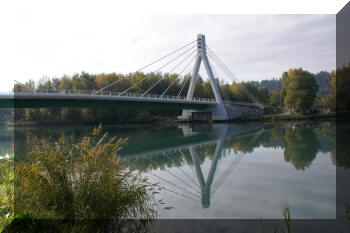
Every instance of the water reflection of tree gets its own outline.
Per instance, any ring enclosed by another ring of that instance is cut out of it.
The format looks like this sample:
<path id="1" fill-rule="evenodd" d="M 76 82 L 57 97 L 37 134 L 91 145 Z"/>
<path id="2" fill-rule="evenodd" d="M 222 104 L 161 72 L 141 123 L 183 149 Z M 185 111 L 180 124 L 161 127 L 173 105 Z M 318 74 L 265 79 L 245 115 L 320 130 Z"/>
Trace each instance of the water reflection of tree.
<path id="1" fill-rule="evenodd" d="M 339 121 L 338 123 L 337 121 L 336 140 L 336 150 L 332 151 L 332 157 L 334 161 L 336 161 L 337 166 L 348 169 L 350 168 L 350 146 L 349 142 L 350 130 L 350 124 L 349 122 L 345 122 Z"/>
<path id="2" fill-rule="evenodd" d="M 41 140 L 26 157 L 26 159 L 17 163 L 15 168 L 16 176 L 16 196 L 15 214 L 21 216 L 28 215 L 32 218 L 51 219 L 107 219 L 114 224 L 121 219 L 127 219 L 140 218 L 148 220 L 154 219 L 157 215 L 156 207 L 160 203 L 155 199 L 159 188 L 155 185 L 147 183 L 147 179 L 136 173 L 129 170 L 124 162 L 116 155 L 124 141 L 113 138 L 106 140 L 106 134 L 99 138 L 101 129 L 96 129 L 92 135 L 75 144 L 66 141 L 62 138 L 54 144 Z M 140 223 L 137 227 L 144 227 L 144 222 L 136 221 L 132 224 Z"/>
<path id="3" fill-rule="evenodd" d="M 312 128 L 298 127 L 297 129 L 293 128 L 289 128 L 285 129 L 283 138 L 284 148 L 284 156 L 285 160 L 293 164 L 295 168 L 299 170 L 303 170 L 311 165 L 311 164 L 316 157 L 319 145 L 315 132 Z"/>
<path id="4" fill-rule="evenodd" d="M 235 153 L 252 153 L 254 149 L 262 146 L 266 148 L 284 148 L 286 161 L 294 161 L 297 156 L 300 164 L 304 160 L 310 164 L 315 157 L 310 154 L 301 155 L 302 148 L 296 149 L 303 146 L 305 151 L 308 146 L 313 147 L 317 146 L 317 151 L 327 152 L 331 151 L 332 158 L 335 163 L 335 125 L 331 122 L 287 122 L 285 123 L 264 124 L 265 132 L 261 133 L 252 144 L 251 141 L 252 136 L 244 136 L 245 134 L 251 132 L 253 128 L 248 125 L 234 125 L 232 130 L 239 132 L 238 135 L 243 137 L 238 139 L 226 139 L 223 147 L 224 151 L 232 150 Z M 163 142 L 168 145 L 176 145 L 177 141 L 182 133 L 177 127 L 153 126 L 149 128 L 140 130 L 138 128 L 137 134 L 133 134 L 130 138 L 131 151 L 143 150 L 147 151 L 147 148 L 155 148 L 157 144 Z M 146 171 L 151 164 L 154 169 L 158 168 L 163 169 L 182 166 L 185 164 L 192 165 L 193 163 L 191 156 L 188 149 L 183 149 L 181 153 L 177 151 L 150 155 L 147 157 L 143 156 L 129 160 L 134 167 L 141 171 Z M 27 130 L 23 131 L 19 130 L 15 130 L 16 151 L 17 159 L 22 154 L 29 150 L 32 137 L 32 133 L 41 138 L 47 138 L 48 141 L 54 141 L 59 137 L 64 137 L 68 139 L 72 129 L 65 128 L 62 130 Z M 216 145 L 214 143 L 196 148 L 199 158 L 201 165 L 206 158 L 212 159 L 213 158 Z M 117 128 L 115 126 L 111 128 L 112 132 L 118 132 L 118 135 L 131 136 L 129 131 L 136 128 Z M 74 141 L 80 140 L 87 132 L 86 128 L 74 130 Z M 339 155 L 338 164 L 346 164 L 346 156 Z M 292 129 L 299 138 L 294 139 L 291 131 Z M 310 136 L 310 145 L 302 142 L 303 139 L 309 140 Z M 204 137 L 192 138 L 190 139 L 194 142 Z M 130 151 L 130 147 L 127 147 L 121 152 Z M 299 169 L 306 168 L 307 166 L 300 165 Z M 309 148 L 312 152 L 316 148 Z M 319 141 L 318 146 L 314 142 Z M 297 153 L 293 156 L 293 150 Z M 305 133 L 309 135 L 302 135 Z"/>
<path id="5" fill-rule="evenodd" d="M 313 160 L 316 159 L 316 155 L 319 150 L 324 152 L 332 150 L 331 155 L 335 152 L 335 145 L 331 140 L 335 140 L 334 131 L 335 133 L 334 125 L 325 123 L 300 123 L 296 124 L 282 124 L 276 127 L 267 128 L 264 132 L 257 136 L 253 143 L 251 142 L 253 135 L 235 139 L 225 140 L 223 147 L 223 157 L 233 153 L 253 153 L 255 148 L 262 146 L 268 148 L 275 148 L 280 147 L 284 149 L 284 157 L 286 161 L 292 163 L 295 168 L 302 170 L 310 166 Z M 182 166 L 185 164 L 192 165 L 193 162 L 188 150 L 183 150 L 182 154 L 178 152 L 169 153 L 165 156 L 161 154 L 150 157 L 151 159 L 143 157 L 133 159 L 130 163 L 135 165 L 136 169 L 146 170 L 151 164 L 154 169 L 158 168 L 163 169 L 174 167 Z M 216 143 L 205 146 L 195 148 L 198 154 L 200 165 L 204 162 L 205 158 L 213 159 Z M 322 139 L 322 143 L 327 145 L 320 146 L 320 138 Z"/>

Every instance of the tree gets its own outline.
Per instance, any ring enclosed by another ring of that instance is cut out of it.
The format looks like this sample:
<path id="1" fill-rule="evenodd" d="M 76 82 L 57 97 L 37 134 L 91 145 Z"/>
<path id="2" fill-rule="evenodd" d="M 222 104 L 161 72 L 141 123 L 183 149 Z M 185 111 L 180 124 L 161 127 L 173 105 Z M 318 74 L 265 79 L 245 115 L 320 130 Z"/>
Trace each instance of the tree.
<path id="1" fill-rule="evenodd" d="M 61 77 L 59 86 L 57 87 L 60 89 L 72 89 L 73 86 L 72 79 L 66 75 L 62 76 L 64 77 Z"/>
<path id="2" fill-rule="evenodd" d="M 285 106 L 289 108 L 298 112 L 304 112 L 308 110 L 313 106 L 316 95 L 318 88 L 314 75 L 307 71 L 300 69 L 291 69 L 287 71 L 289 72 L 283 74 L 282 83 L 282 94 L 284 98 L 284 102 Z"/>
<path id="3" fill-rule="evenodd" d="M 292 128 L 287 128 L 283 138 L 284 150 L 284 157 L 285 161 L 290 162 L 296 169 L 301 170 L 305 170 L 305 168 L 309 167 L 316 157 L 318 150 L 319 146 L 319 142 L 315 133 L 312 128 L 297 128 L 296 130 Z"/>
<path id="4" fill-rule="evenodd" d="M 40 78 L 37 84 L 37 87 L 36 88 L 40 90 L 54 89 L 53 88 L 52 82 L 50 78 L 46 76 L 45 76 L 41 78 Z"/>
<path id="5" fill-rule="evenodd" d="M 108 74 L 103 73 L 101 74 L 96 75 L 95 81 L 97 90 L 98 89 L 101 89 L 118 80 L 116 73 L 112 73 Z M 107 90 L 110 91 L 110 90 L 111 89 Z"/>
<path id="6" fill-rule="evenodd" d="M 345 66 L 336 70 L 336 78 L 334 77 L 335 75 L 333 75 L 333 79 L 331 79 L 331 84 L 332 88 L 334 88 L 336 82 L 336 108 L 342 111 L 348 111 L 350 108 L 350 94 L 348 89 L 350 85 L 350 64 L 349 62 L 348 66 Z"/>
<path id="7" fill-rule="evenodd" d="M 315 79 L 318 85 L 318 95 L 324 97 L 322 96 L 326 96 L 329 92 L 330 84 L 330 73 L 326 71 L 320 71 L 319 73 L 315 74 Z"/>
<path id="8" fill-rule="evenodd" d="M 281 100 L 281 95 L 280 91 L 275 90 L 277 91 L 272 91 L 269 98 L 269 102 L 271 106 L 276 107 L 282 106 L 281 105 L 282 101 Z"/>

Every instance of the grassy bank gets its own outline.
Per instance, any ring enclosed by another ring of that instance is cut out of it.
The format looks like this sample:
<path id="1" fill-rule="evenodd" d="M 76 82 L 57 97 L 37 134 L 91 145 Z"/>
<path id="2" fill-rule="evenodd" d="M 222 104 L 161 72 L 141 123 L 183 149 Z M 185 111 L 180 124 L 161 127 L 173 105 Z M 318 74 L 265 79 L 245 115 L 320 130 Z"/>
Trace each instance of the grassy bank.
<path id="1" fill-rule="evenodd" d="M 166 122 L 164 123 L 176 121 L 176 119 L 158 116 L 154 116 L 156 117 L 143 119 L 136 120 L 130 119 L 132 120 L 127 120 L 119 121 L 121 120 L 111 121 L 104 120 L 98 121 L 93 121 L 89 122 L 83 121 L 61 121 L 55 120 L 35 121 L 23 121 L 7 122 L 3 125 L 10 126 L 60 126 L 81 125 L 95 125 L 99 124 L 103 121 L 103 124 L 153 124 L 161 122 Z"/>
<path id="2" fill-rule="evenodd" d="M 336 114 L 335 113 L 329 114 L 300 114 L 296 113 L 294 114 L 280 114 L 266 115 L 262 116 L 262 120 L 272 121 L 273 120 L 301 120 L 320 119 L 334 119 L 336 118 Z"/>
<path id="3" fill-rule="evenodd" d="M 251 118 L 231 120 L 226 122 L 253 121 L 259 120 L 264 121 L 269 121 L 282 120 L 289 121 L 287 120 L 293 121 L 297 120 L 326 119 L 334 119 L 340 115 L 334 113 L 330 114 L 300 114 L 296 113 L 294 114 L 276 114 L 264 115 L 259 118 Z M 2 122 L 4 126 L 59 126 L 82 125 L 95 125 L 101 123 L 100 121 L 93 121 L 89 122 L 79 121 L 66 121 L 48 120 L 43 121 L 18 121 L 12 122 L 8 121 L 6 122 Z M 111 121 L 101 121 L 105 124 L 149 124 L 166 123 L 173 122 L 171 123 L 181 122 L 175 118 L 156 116 L 152 118 L 141 119 L 137 120 Z M 350 116 L 349 113 L 346 117 Z"/>

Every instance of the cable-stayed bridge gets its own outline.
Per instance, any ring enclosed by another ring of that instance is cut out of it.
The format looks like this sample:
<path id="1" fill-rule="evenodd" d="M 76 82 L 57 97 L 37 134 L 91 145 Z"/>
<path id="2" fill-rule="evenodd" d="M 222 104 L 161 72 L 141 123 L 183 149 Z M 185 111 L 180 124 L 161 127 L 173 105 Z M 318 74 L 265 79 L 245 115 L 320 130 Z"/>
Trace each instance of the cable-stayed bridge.
<path id="1" fill-rule="evenodd" d="M 204 209 L 210 207 L 210 200 L 234 169 L 244 157 L 244 153 L 239 153 L 235 155 L 228 153 L 228 156 L 232 157 L 227 166 L 222 165 L 222 161 L 225 153 L 224 147 L 224 143 L 231 143 L 243 139 L 248 139 L 248 143 L 251 147 L 265 130 L 259 127 L 252 127 L 248 132 L 242 132 L 235 127 L 225 124 L 212 125 L 214 132 L 211 138 L 191 140 L 196 134 L 187 136 L 189 143 L 184 142 L 180 145 L 172 146 L 167 146 L 153 149 L 139 153 L 127 153 L 120 156 L 131 165 L 135 163 L 135 160 L 142 160 L 155 168 L 157 167 L 157 160 L 161 160 L 174 165 L 174 169 L 164 168 L 168 175 L 173 180 L 170 180 L 165 177 L 157 175 L 152 169 L 146 172 L 161 184 L 166 185 L 165 190 L 186 198 L 201 202 Z M 200 149 L 207 148 L 211 146 L 215 146 L 215 150 L 212 157 L 211 165 L 206 179 L 200 166 L 201 160 Z M 184 164 L 179 165 L 173 156 L 181 157 L 183 162 L 186 156 L 190 156 L 192 172 L 187 172 L 182 168 Z"/>
<path id="2" fill-rule="evenodd" d="M 31 89 L 26 87 L 14 89 L 12 93 L 0 93 L 0 108 L 26 108 L 67 107 L 91 107 L 98 106 L 100 107 L 107 106 L 119 108 L 125 107 L 130 108 L 142 107 L 140 108 L 170 109 L 183 110 L 179 119 L 184 120 L 191 120 L 201 115 L 207 115 L 210 120 L 227 120 L 246 116 L 262 114 L 263 107 L 249 91 L 243 85 L 240 90 L 251 102 L 247 103 L 231 101 L 222 90 L 219 83 L 214 76 L 215 71 L 213 65 L 214 64 L 233 82 L 238 82 L 237 78 L 214 52 L 214 51 L 207 46 L 204 35 L 199 34 L 196 40 L 191 42 L 140 68 L 134 74 L 150 69 L 153 74 L 161 72 L 166 68 L 173 67 L 165 73 L 171 74 L 176 70 L 182 68 L 177 77 L 160 93 L 152 93 L 157 86 L 162 82 L 163 77 L 159 79 L 152 84 L 142 93 L 135 92 L 138 86 L 150 79 L 151 75 L 147 75 L 120 91 L 113 91 L 109 90 L 112 86 L 116 86 L 132 76 L 124 76 L 112 82 L 99 90 L 73 90 L 51 89 Z M 199 70 L 202 63 L 208 76 L 215 99 L 195 97 L 194 94 L 199 75 Z M 182 78 L 182 84 L 179 89 L 177 95 L 169 95 L 167 94 L 174 84 Z M 186 78 L 184 74 L 189 67 L 193 67 L 191 75 Z M 184 91 L 188 85 L 187 95 Z M 154 70 L 155 65 L 160 65 Z"/>

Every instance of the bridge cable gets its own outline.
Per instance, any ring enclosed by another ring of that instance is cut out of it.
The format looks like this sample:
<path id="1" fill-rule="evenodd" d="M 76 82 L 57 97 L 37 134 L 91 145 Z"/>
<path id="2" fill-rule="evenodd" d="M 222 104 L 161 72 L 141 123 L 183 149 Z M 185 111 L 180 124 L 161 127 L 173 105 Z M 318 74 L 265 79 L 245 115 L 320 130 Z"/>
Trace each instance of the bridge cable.
<path id="1" fill-rule="evenodd" d="M 192 166 L 189 165 L 191 169 L 193 174 L 194 174 L 195 177 L 196 175 L 196 174 L 193 167 L 193 163 Z M 185 158 L 186 156 L 182 150 L 180 150 L 180 152 Z M 193 161 L 192 160 L 192 162 L 193 162 Z M 198 184 L 197 185 L 198 187 Z"/>
<path id="2" fill-rule="evenodd" d="M 221 179 L 217 181 L 213 187 L 211 196 L 213 196 L 215 192 L 216 192 L 226 179 L 231 173 L 233 169 L 237 166 L 241 159 L 243 158 L 244 154 L 240 153 L 231 164 L 229 168 L 225 170 L 225 173 L 220 177 Z"/>
<path id="3" fill-rule="evenodd" d="M 168 73 L 170 76 L 171 71 L 172 72 L 185 61 L 197 51 L 195 50 L 193 51 L 176 65 L 175 67 L 168 72 L 167 72 L 164 74 Z M 162 80 L 163 80 L 163 74 L 162 77 L 154 84 L 146 91 L 142 94 L 142 96 L 144 95 L 154 87 Z"/>
<path id="4" fill-rule="evenodd" d="M 181 190 L 186 192 L 198 198 L 202 198 L 201 197 L 187 190 L 182 188 L 171 182 L 151 172 L 148 173 L 166 182 L 167 183 L 172 185 L 178 188 L 178 189 L 182 189 Z"/>
<path id="5" fill-rule="evenodd" d="M 240 82 L 239 81 L 236 77 L 227 67 L 213 52 L 210 51 L 212 50 L 208 50 L 209 52 L 208 54 L 210 58 L 214 60 L 214 61 L 225 73 L 235 84 L 236 81 Z M 258 102 L 251 94 L 242 84 L 240 87 L 240 88 L 243 94 L 247 96 L 253 103 L 258 103 Z"/>
<path id="6" fill-rule="evenodd" d="M 194 188 L 190 185 L 186 183 L 186 182 L 179 178 L 167 169 L 166 170 L 167 172 L 176 178 L 176 179 L 185 184 L 189 187 L 193 189 L 195 191 L 199 193 L 200 193 L 199 191 Z M 146 155 L 146 159 L 147 157 L 152 163 L 156 164 L 155 162 Z"/>
<path id="7" fill-rule="evenodd" d="M 225 68 L 221 63 L 220 65 L 220 63 L 209 51 L 208 56 L 209 60 L 210 60 L 216 63 L 216 64 L 226 75 L 230 80 L 232 82 L 236 83 L 236 82 L 231 76 L 230 72 L 226 69 Z M 245 90 L 239 90 L 244 94 L 245 94 L 244 91 Z M 249 97 L 251 96 L 247 96 L 252 102 L 253 100 Z"/>
<path id="8" fill-rule="evenodd" d="M 220 186 L 232 171 L 237 165 L 242 158 L 244 154 L 242 153 L 240 153 L 232 162 L 230 165 L 224 172 L 220 177 L 214 184 L 213 187 L 212 192 L 215 193 L 215 192 Z"/>
<path id="9" fill-rule="evenodd" d="M 230 165 L 221 175 L 218 180 L 214 183 L 213 188 L 217 186 L 220 182 L 221 184 L 222 179 L 223 181 L 224 179 L 227 175 L 228 171 L 232 170 L 231 169 L 231 166 L 234 166 L 232 165 L 236 166 L 236 162 L 237 164 L 240 159 L 241 155 L 243 155 L 243 153 L 239 153 L 236 157 L 231 163 Z"/>
<path id="10" fill-rule="evenodd" d="M 160 61 L 169 56 L 172 55 L 177 52 L 183 49 L 196 42 L 198 41 L 196 40 L 195 40 L 178 49 L 174 50 L 173 52 L 169 53 L 158 59 L 141 68 L 134 72 L 134 74 L 141 71 L 150 66 L 154 64 L 159 61 Z M 98 93 L 112 86 L 120 81 L 125 79 L 126 78 L 128 77 L 124 76 L 123 78 L 115 81 L 103 88 L 97 91 L 96 93 Z"/>
<path id="11" fill-rule="evenodd" d="M 185 81 L 182 86 L 182 87 L 179 92 L 177 96 L 178 98 L 182 92 L 182 91 L 186 85 L 188 81 L 192 78 L 192 75 L 190 76 L 185 80 L 187 81 L 183 80 Z"/>
<path id="12" fill-rule="evenodd" d="M 213 181 L 217 176 L 217 174 L 220 172 L 218 172 L 221 165 L 222 164 L 223 152 L 220 154 L 220 159 L 218 163 L 220 164 L 217 165 L 217 169 L 216 169 L 213 177 Z M 215 181 L 214 185 L 216 183 Z M 210 185 L 213 186 L 213 185 L 214 184 Z"/>
<path id="13" fill-rule="evenodd" d="M 242 85 L 240 86 L 240 90 L 244 96 L 245 94 L 247 98 L 253 103 L 257 103 L 257 102 L 251 95 L 247 94 L 247 90 Z M 218 66 L 231 80 L 232 81 L 235 83 L 234 79 L 233 81 L 231 75 L 219 64 L 218 63 L 212 55 L 208 54 L 209 56 Z"/>
<path id="14" fill-rule="evenodd" d="M 184 171 L 183 170 L 181 167 L 177 167 L 191 182 L 200 188 L 198 184 L 194 182 L 192 178 Z M 166 152 L 163 152 L 170 161 L 174 163 L 174 161 L 170 158 Z"/>
<path id="15" fill-rule="evenodd" d="M 191 61 L 190 59 L 190 61 L 179 74 L 178 77 L 181 77 L 181 75 L 188 67 L 195 59 L 197 55 L 195 55 Z M 162 96 L 164 95 L 175 82 L 177 79 L 177 78 L 173 80 L 173 81 L 161 95 Z"/>
<path id="16" fill-rule="evenodd" d="M 208 56 L 209 60 L 208 58 L 209 61 L 214 61 L 216 63 L 211 56 Z M 230 99 L 226 94 L 225 92 L 225 95 L 226 99 L 224 100 L 230 101 Z M 221 88 L 220 84 L 218 84 L 220 91 L 224 93 L 222 89 Z M 212 66 L 213 68 L 213 72 L 216 73 L 217 77 L 218 77 L 218 76 L 215 69 L 214 70 L 214 66 Z"/>
<path id="17" fill-rule="evenodd" d="M 219 178 L 214 184 L 212 187 L 214 189 L 211 191 L 215 192 L 215 191 L 224 181 L 232 171 L 234 167 L 236 167 L 239 162 L 242 158 L 244 154 L 242 153 L 240 153 L 234 160 L 227 169 L 223 172 Z"/>
<path id="18" fill-rule="evenodd" d="M 213 179 L 214 180 L 218 173 L 217 171 L 220 169 L 222 163 L 222 159 L 223 157 L 222 152 L 220 158 L 218 162 L 217 169 L 216 169 L 214 174 Z"/>
<path id="19" fill-rule="evenodd" d="M 210 54 L 216 58 L 226 70 L 227 71 L 232 75 L 231 80 L 232 78 L 235 79 L 238 83 L 239 81 L 239 80 L 234 73 L 231 72 L 231 71 L 219 57 L 215 54 L 213 50 L 208 47 L 209 54 Z M 253 97 L 249 92 L 247 93 L 249 94 Z M 248 91 L 247 89 L 246 91 Z"/>
<path id="20" fill-rule="evenodd" d="M 218 66 L 231 80 L 232 81 L 235 83 L 237 82 L 233 80 L 230 73 L 220 64 L 219 63 L 209 52 L 208 54 L 210 59 L 212 59 Z M 242 94 L 246 95 L 246 96 L 250 101 L 254 103 L 257 102 L 251 95 L 247 94 L 247 90 L 243 87 L 245 86 L 241 86 L 240 89 L 240 90 L 242 93 Z"/>
<path id="21" fill-rule="evenodd" d="M 219 181 L 220 179 L 221 181 L 221 177 L 225 174 L 224 173 L 226 173 L 226 172 L 228 168 L 225 170 L 225 171 L 221 176 L 214 184 L 213 187 L 215 187 Z M 226 141 L 231 140 L 228 138 L 226 139 L 224 140 Z M 218 168 L 221 164 L 221 160 L 220 163 L 218 166 Z M 241 137 L 238 137 L 238 139 L 241 139 Z M 252 140 L 252 141 L 256 141 L 254 140 L 256 139 Z M 220 160 L 222 158 L 221 156 Z"/>
<path id="22" fill-rule="evenodd" d="M 221 185 L 229 174 L 232 172 L 233 168 L 237 166 L 237 165 L 243 157 L 244 155 L 245 154 L 241 153 L 236 157 L 235 161 L 234 159 L 235 164 L 236 165 L 231 164 L 230 170 L 220 182 L 219 184 L 218 182 L 219 180 L 215 182 L 215 184 L 213 186 L 213 196 L 216 191 Z M 249 146 L 253 146 L 251 145 L 256 142 L 257 138 L 260 136 L 261 132 L 261 131 L 257 133 L 259 134 L 254 135 L 254 136 L 250 141 Z M 224 176 L 224 174 L 220 177 L 220 178 Z M 237 162 L 235 162 L 236 161 L 237 159 Z M 225 172 L 226 173 L 227 169 Z"/>
<path id="23" fill-rule="evenodd" d="M 212 66 L 212 62 L 210 65 L 211 65 L 214 75 L 214 79 L 216 82 L 215 75 L 218 79 L 218 81 L 217 85 L 219 88 L 219 90 L 221 93 L 222 98 L 224 98 L 224 100 L 229 101 L 229 99 L 225 92 L 223 90 L 220 85 L 219 78 L 219 77 L 216 72 L 216 69 L 215 71 L 213 64 Z M 208 61 L 210 64 L 209 58 Z"/>
<path id="24" fill-rule="evenodd" d="M 168 65 L 172 62 L 177 59 L 184 54 L 196 47 L 198 45 L 194 45 L 196 46 L 193 46 L 185 51 L 168 62 L 160 67 L 160 68 L 157 69 L 154 73 L 158 72 L 163 68 Z M 146 79 L 150 77 L 148 74 L 147 76 L 138 81 L 134 84 L 118 95 L 120 96 L 122 95 L 132 88 Z"/>
<path id="25" fill-rule="evenodd" d="M 240 81 L 238 79 L 230 70 L 222 61 L 214 52 L 213 50 L 212 50 L 207 46 L 209 53 L 210 54 L 216 58 L 222 65 L 222 66 L 233 76 L 229 78 L 233 79 L 232 78 L 236 80 L 236 81 Z M 259 103 L 251 93 L 243 86 L 242 85 L 242 89 L 246 92 L 245 94 L 250 96 L 254 101 L 254 102 L 259 104 Z"/>
<path id="26" fill-rule="evenodd" d="M 182 196 L 186 198 L 191 199 L 195 201 L 199 201 L 199 200 L 185 195 L 181 193 L 179 193 L 170 189 L 166 187 L 161 186 L 160 188 L 168 191 L 178 195 Z M 145 183 L 149 184 L 150 185 L 154 184 L 147 181 Z M 158 204 L 157 205 L 158 207 Z"/>

